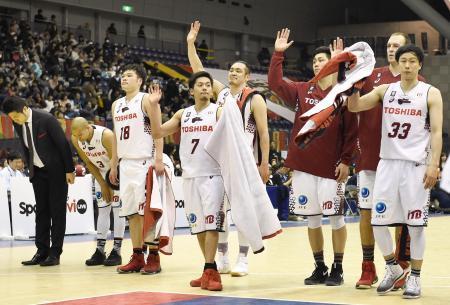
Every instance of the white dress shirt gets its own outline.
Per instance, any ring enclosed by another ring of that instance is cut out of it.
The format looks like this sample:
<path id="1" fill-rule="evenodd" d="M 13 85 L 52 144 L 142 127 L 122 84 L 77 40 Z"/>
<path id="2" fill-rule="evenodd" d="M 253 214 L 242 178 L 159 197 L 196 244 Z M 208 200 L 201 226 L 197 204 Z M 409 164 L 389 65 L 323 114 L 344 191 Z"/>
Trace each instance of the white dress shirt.
<path id="1" fill-rule="evenodd" d="M 3 168 L 0 172 L 0 182 L 5 186 L 7 190 L 10 190 L 11 178 L 16 177 L 23 177 L 23 175 L 20 171 L 16 170 L 14 170 L 8 165 L 7 167 Z"/>
<path id="2" fill-rule="evenodd" d="M 34 143 L 33 135 L 31 134 L 32 145 L 33 149 L 33 164 L 38 167 L 40 168 L 44 167 L 44 165 L 37 152 L 36 147 Z M 27 128 L 25 124 L 23 126 L 23 137 L 25 145 L 28 149 L 27 134 Z M 32 123 L 32 111 L 30 108 L 30 114 L 27 120 L 28 125 L 31 133 L 33 132 Z"/>

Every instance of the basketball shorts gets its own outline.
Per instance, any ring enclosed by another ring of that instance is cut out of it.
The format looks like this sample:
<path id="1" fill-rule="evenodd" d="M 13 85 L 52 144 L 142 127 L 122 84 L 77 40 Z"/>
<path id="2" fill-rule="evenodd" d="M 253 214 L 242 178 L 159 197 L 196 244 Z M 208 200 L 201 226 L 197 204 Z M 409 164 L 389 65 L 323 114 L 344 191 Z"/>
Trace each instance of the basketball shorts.
<path id="1" fill-rule="evenodd" d="M 328 216 L 339 215 L 343 215 L 344 207 L 344 183 L 339 183 L 335 180 L 327 178 L 320 177 L 299 171 L 294 171 L 292 183 L 295 201 L 293 208 L 293 213 L 297 215 L 306 216 L 323 215 Z"/>
<path id="2" fill-rule="evenodd" d="M 103 197 L 100 185 L 96 179 L 95 178 L 94 187 L 95 195 L 97 200 L 97 204 L 98 208 L 103 208 L 112 205 L 113 208 L 119 208 L 121 207 L 120 196 L 119 197 L 120 193 L 121 192 L 113 190 L 113 197 L 111 202 L 106 202 L 103 198 Z M 105 173 L 100 172 L 102 176 L 105 177 Z"/>
<path id="3" fill-rule="evenodd" d="M 135 214 L 144 215 L 144 208 L 146 197 L 146 193 L 145 189 L 146 185 L 146 178 L 148 170 L 152 163 L 150 159 L 122 159 L 120 162 L 120 197 L 122 204 L 119 215 L 122 217 L 130 216 Z"/>
<path id="4" fill-rule="evenodd" d="M 376 172 L 369 170 L 364 170 L 359 172 L 357 176 L 358 190 L 358 205 L 360 209 L 367 210 L 371 210 L 373 205 L 373 191 L 375 182 L 375 178 Z"/>
<path id="5" fill-rule="evenodd" d="M 224 220 L 226 216 L 224 206 L 224 188 L 222 176 L 208 176 L 204 177 L 183 178 L 183 190 L 185 198 L 185 212 L 193 235 L 207 231 L 224 231 Z"/>
<path id="6" fill-rule="evenodd" d="M 401 224 L 405 224 L 413 226 L 427 226 L 428 218 L 429 197 L 430 191 L 424 188 L 423 178 L 426 171 L 426 165 L 422 165 L 415 162 L 402 160 L 385 160 L 381 159 L 378 165 L 373 194 L 372 225 L 377 226 L 381 226 Z"/>

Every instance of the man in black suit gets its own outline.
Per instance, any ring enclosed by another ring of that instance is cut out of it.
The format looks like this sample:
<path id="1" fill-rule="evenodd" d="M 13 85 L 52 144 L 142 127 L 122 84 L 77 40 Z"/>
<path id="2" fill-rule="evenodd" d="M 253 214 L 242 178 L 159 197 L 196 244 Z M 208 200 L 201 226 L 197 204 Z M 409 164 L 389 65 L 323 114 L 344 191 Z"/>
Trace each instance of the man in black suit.
<path id="1" fill-rule="evenodd" d="M 44 111 L 28 108 L 24 99 L 14 96 L 5 98 L 3 105 L 3 110 L 12 120 L 22 146 L 29 169 L 29 177 L 34 189 L 36 205 L 36 214 L 35 243 L 38 250 L 31 260 L 22 262 L 23 265 L 32 265 L 51 266 L 59 264 L 59 259 L 62 249 L 66 225 L 66 207 L 68 187 L 68 183 L 73 184 L 75 177 L 71 151 L 70 146 L 61 127 L 56 118 Z"/>

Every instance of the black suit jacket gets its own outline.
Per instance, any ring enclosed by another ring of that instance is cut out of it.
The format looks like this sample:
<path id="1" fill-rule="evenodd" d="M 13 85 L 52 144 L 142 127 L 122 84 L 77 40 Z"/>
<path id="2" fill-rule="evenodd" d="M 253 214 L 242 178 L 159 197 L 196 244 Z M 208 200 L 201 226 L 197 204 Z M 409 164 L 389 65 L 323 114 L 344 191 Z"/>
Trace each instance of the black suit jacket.
<path id="1" fill-rule="evenodd" d="M 32 112 L 32 131 L 35 148 L 37 153 L 44 165 L 44 167 L 48 172 L 56 174 L 66 173 L 70 173 L 74 171 L 74 168 L 71 149 L 69 143 L 66 138 L 64 132 L 56 118 L 47 112 L 33 109 Z M 24 125 L 13 124 L 18 135 L 23 149 L 25 153 L 25 159 L 30 167 L 33 165 L 33 160 L 29 160 L 28 148 L 24 145 L 23 131 Z"/>

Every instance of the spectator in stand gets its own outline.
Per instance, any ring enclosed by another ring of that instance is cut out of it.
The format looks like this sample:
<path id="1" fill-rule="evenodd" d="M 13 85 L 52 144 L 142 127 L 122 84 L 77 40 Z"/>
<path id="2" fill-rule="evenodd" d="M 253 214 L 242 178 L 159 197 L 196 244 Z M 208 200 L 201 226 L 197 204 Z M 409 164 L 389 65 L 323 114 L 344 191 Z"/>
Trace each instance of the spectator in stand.
<path id="1" fill-rule="evenodd" d="M 263 47 L 258 54 L 257 57 L 258 60 L 260 65 L 265 67 L 269 66 L 270 61 L 271 57 L 271 56 L 269 52 L 268 48 L 264 47 Z"/>
<path id="2" fill-rule="evenodd" d="M 108 37 L 108 33 L 110 35 L 117 35 L 117 31 L 115 27 L 115 23 L 111 23 L 109 27 L 108 26 L 107 31 L 106 33 Z"/>
<path id="3" fill-rule="evenodd" d="M 281 158 L 281 153 L 278 151 L 276 143 L 273 141 L 272 141 L 270 146 L 269 155 L 269 160 L 274 160 L 272 159 L 280 160 Z"/>
<path id="4" fill-rule="evenodd" d="M 67 93 L 63 94 L 63 96 L 61 100 L 61 105 L 64 107 L 66 107 L 67 104 L 70 104 L 73 108 L 74 104 L 73 100 L 71 100 L 69 99 L 67 94 L 65 94 Z"/>
<path id="5" fill-rule="evenodd" d="M 54 115 L 58 121 L 60 125 L 64 132 L 66 131 L 66 122 L 64 117 L 64 113 L 62 111 L 58 110 L 56 111 L 55 111 Z"/>
<path id="6" fill-rule="evenodd" d="M 65 106 L 64 118 L 67 119 L 71 119 L 75 118 L 78 114 L 77 112 L 72 109 L 72 105 L 70 103 L 66 103 Z"/>
<path id="7" fill-rule="evenodd" d="M 144 30 L 144 25 L 141 25 L 137 33 L 138 38 L 144 39 L 145 41 L 146 36 Z"/>
<path id="8" fill-rule="evenodd" d="M 198 54 L 201 60 L 203 61 L 207 60 L 208 54 L 208 46 L 205 41 L 204 38 L 198 47 Z"/>
<path id="9" fill-rule="evenodd" d="M 38 10 L 37 14 L 34 17 L 34 22 L 38 23 L 42 23 L 46 22 L 46 18 L 47 19 L 44 15 L 43 17 L 42 11 L 43 13 L 42 9 L 38 9 Z"/>
<path id="10" fill-rule="evenodd" d="M 46 105 L 47 105 L 45 109 L 47 111 L 51 112 L 53 110 L 54 106 L 54 99 L 52 95 L 48 95 L 46 99 L 45 100 Z"/>

